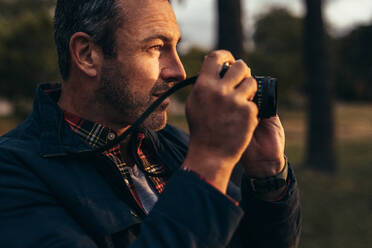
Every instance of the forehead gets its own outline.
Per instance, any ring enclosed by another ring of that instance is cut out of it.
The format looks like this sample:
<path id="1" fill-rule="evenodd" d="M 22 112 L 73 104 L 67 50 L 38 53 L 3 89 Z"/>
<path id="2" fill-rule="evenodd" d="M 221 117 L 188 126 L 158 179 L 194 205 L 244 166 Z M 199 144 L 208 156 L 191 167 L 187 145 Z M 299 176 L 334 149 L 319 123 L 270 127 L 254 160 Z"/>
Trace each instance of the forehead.
<path id="1" fill-rule="evenodd" d="M 179 29 L 175 15 L 171 6 L 167 0 L 121 0 L 124 13 L 124 23 L 121 29 L 121 35 L 128 35 L 139 40 L 141 39 L 145 39 L 149 36 L 159 34 L 177 39 L 180 35 Z"/>

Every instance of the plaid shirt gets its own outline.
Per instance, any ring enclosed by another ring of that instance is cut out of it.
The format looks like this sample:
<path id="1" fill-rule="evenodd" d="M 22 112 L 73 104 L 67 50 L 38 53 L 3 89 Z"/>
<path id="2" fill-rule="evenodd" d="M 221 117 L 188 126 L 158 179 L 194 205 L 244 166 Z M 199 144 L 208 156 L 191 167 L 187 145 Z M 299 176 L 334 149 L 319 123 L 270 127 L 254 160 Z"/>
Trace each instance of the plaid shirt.
<path id="1" fill-rule="evenodd" d="M 93 148 L 99 148 L 116 138 L 116 133 L 112 130 L 99 124 L 88 121 L 68 112 L 64 112 L 64 118 L 74 132 L 75 132 L 88 144 Z M 166 167 L 156 162 L 155 157 L 151 152 L 151 149 L 146 149 L 145 140 L 145 136 L 143 133 L 139 133 L 137 137 L 137 154 L 139 158 L 145 174 L 151 180 L 148 180 L 152 185 L 158 195 L 163 191 L 168 179 L 166 171 Z M 140 199 L 137 193 L 130 173 L 128 169 L 131 168 L 122 160 L 121 153 L 120 144 L 102 153 L 110 159 L 120 172 L 125 183 L 129 189 L 133 197 L 141 208 L 144 209 Z"/>

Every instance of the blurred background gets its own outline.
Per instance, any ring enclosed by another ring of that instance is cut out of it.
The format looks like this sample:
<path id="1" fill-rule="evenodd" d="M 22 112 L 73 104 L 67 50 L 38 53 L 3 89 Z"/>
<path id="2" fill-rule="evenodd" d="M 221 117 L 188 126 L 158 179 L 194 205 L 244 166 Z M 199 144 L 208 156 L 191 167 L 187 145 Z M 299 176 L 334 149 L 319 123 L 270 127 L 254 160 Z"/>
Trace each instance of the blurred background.
<path id="1" fill-rule="evenodd" d="M 228 49 L 238 58 L 243 58 L 249 65 L 255 75 L 269 75 L 277 78 L 279 83 L 279 111 L 286 133 L 286 153 L 295 170 L 301 190 L 301 198 L 303 206 L 303 233 L 300 247 L 311 248 L 333 247 L 338 248 L 346 247 L 361 248 L 372 247 L 372 83 L 372 1 L 367 0 L 172 0 L 183 36 L 179 50 L 188 75 L 192 76 L 198 73 L 204 56 L 213 49 Z M 55 0 L 0 0 L 0 135 L 4 134 L 23 120 L 31 110 L 35 86 L 41 82 L 60 82 L 53 38 L 53 15 Z M 174 97 L 170 113 L 170 122 L 188 131 L 184 113 L 184 103 L 190 89 L 185 89 Z"/>

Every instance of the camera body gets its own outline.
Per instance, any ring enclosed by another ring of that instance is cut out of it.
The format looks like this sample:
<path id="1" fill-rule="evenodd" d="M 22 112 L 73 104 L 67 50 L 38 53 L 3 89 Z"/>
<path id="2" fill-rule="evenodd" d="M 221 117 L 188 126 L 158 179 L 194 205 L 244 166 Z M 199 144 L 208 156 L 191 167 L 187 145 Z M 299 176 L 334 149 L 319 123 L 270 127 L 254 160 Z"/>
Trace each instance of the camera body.
<path id="1" fill-rule="evenodd" d="M 261 118 L 269 118 L 277 115 L 277 81 L 276 79 L 269 76 L 254 76 L 257 82 L 257 91 L 253 101 L 257 104 L 259 111 L 258 117 Z"/>
<path id="2" fill-rule="evenodd" d="M 257 105 L 259 110 L 258 117 L 263 119 L 272 117 L 277 115 L 277 79 L 273 78 L 269 76 L 253 76 L 257 82 L 257 91 L 255 96 L 253 100 Z M 221 79 L 224 76 L 231 65 L 228 61 L 227 63 L 223 64 L 222 71 L 221 69 L 220 75 Z"/>

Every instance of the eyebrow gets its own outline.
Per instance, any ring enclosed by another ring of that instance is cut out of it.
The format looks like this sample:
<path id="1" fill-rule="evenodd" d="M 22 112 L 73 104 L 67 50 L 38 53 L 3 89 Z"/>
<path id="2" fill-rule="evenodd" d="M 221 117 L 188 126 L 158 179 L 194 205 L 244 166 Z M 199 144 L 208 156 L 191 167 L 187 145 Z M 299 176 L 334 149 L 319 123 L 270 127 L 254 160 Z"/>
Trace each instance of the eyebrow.
<path id="1" fill-rule="evenodd" d="M 152 40 L 159 39 L 163 40 L 165 42 L 171 42 L 171 40 L 173 40 L 168 37 L 164 35 L 158 34 L 151 36 L 146 38 L 141 42 L 144 43 L 148 42 Z M 177 43 L 178 45 L 181 41 L 182 38 L 181 35 L 177 41 Z"/>

